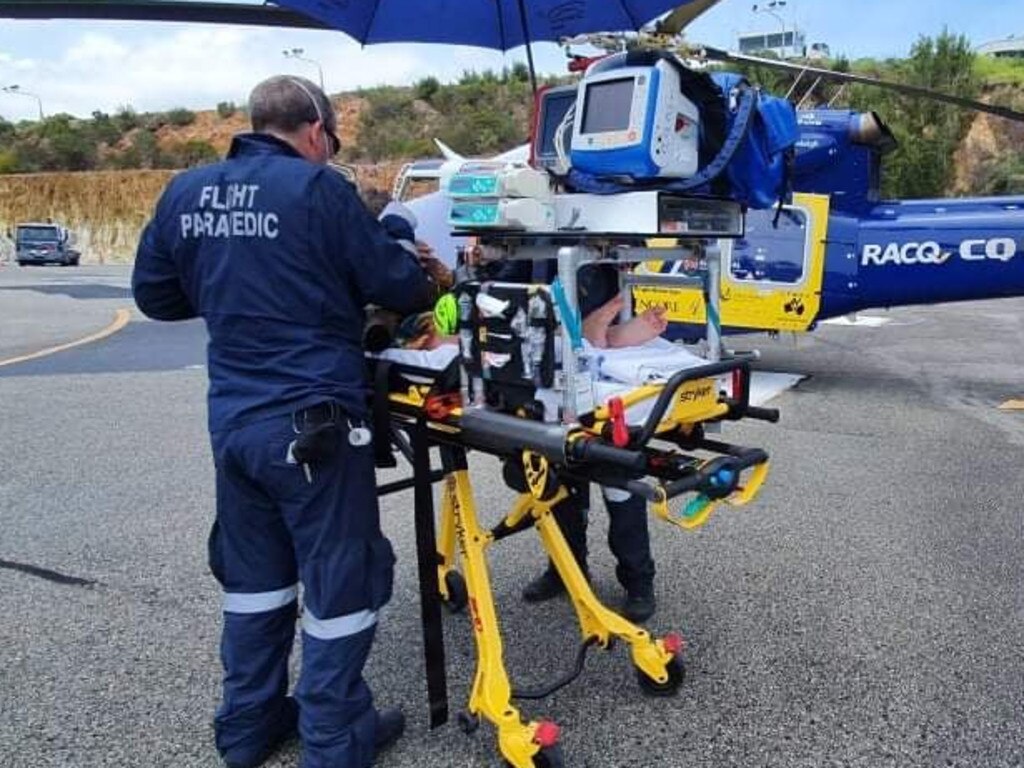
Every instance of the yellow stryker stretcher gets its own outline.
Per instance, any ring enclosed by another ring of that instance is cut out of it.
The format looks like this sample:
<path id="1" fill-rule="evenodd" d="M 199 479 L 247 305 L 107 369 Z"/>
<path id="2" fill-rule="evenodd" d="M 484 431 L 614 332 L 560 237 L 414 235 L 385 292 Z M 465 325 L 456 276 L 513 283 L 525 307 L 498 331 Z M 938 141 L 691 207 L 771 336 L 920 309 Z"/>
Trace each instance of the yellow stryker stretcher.
<path id="1" fill-rule="evenodd" d="M 418 554 L 432 728 L 448 718 L 439 604 L 456 611 L 467 607 L 477 650 L 477 667 L 468 705 L 458 720 L 468 733 L 484 720 L 495 727 L 500 755 L 514 768 L 557 768 L 564 764 L 555 723 L 525 719 L 513 701 L 542 698 L 572 681 L 582 670 L 585 651 L 595 645 L 608 650 L 617 639 L 628 648 L 641 690 L 652 695 L 674 695 L 683 680 L 682 639 L 673 633 L 659 639 L 601 604 L 573 557 L 551 511 L 567 494 L 564 483 L 594 482 L 644 496 L 657 517 L 687 530 L 704 524 L 719 504 L 745 505 L 756 496 L 768 473 L 768 457 L 764 450 L 733 445 L 707 436 L 723 421 L 752 417 L 775 422 L 778 412 L 749 405 L 751 355 L 713 361 L 628 390 L 590 406 L 584 392 L 575 297 L 575 273 L 584 263 L 633 263 L 653 257 L 645 243 L 581 237 L 568 241 L 484 239 L 485 258 L 558 258 L 559 286 L 469 282 L 459 288 L 459 355 L 443 371 L 383 360 L 375 362 L 375 404 L 378 436 L 383 428 L 413 466 L 413 477 L 379 487 L 381 495 L 414 487 Z M 488 548 L 501 539 L 533 527 L 567 587 L 578 618 L 582 645 L 573 671 L 539 691 L 515 689 L 504 667 L 501 635 L 487 567 Z M 508 514 L 489 530 L 476 514 L 466 457 L 471 449 L 500 457 L 506 483 L 520 493 Z M 696 239 L 656 252 L 657 259 L 690 258 L 714 259 L 715 251 Z M 443 480 L 439 535 L 435 535 L 432 483 Z M 388 441 L 377 439 L 380 463 L 394 465 Z M 430 447 L 440 447 L 441 469 L 430 467 Z M 718 386 L 723 377 L 731 378 L 728 395 Z"/>

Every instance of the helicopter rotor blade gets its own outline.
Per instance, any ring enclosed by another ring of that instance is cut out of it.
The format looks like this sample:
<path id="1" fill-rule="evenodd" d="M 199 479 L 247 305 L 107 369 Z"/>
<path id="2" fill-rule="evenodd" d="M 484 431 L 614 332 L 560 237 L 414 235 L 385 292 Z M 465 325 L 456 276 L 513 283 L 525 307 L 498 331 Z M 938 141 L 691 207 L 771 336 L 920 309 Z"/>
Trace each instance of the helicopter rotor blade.
<path id="1" fill-rule="evenodd" d="M 710 47 L 705 47 L 700 51 L 703 57 L 711 60 L 751 64 L 796 73 L 804 73 L 825 80 L 862 84 L 892 90 L 906 95 L 924 98 L 971 110 L 982 112 L 1017 122 L 1024 122 L 1024 112 L 961 97 L 951 95 L 921 87 L 881 80 L 867 76 L 848 73 L 743 54 L 733 53 Z"/>
<path id="2" fill-rule="evenodd" d="M 61 18 L 105 20 L 189 22 L 235 24 L 278 27 L 329 29 L 325 25 L 312 18 L 274 5 L 250 3 L 198 2 L 179 0 L 65 0 L 61 2 L 51 2 L 47 0 L 0 0 L 0 18 L 43 20 Z"/>
<path id="3" fill-rule="evenodd" d="M 679 6 L 656 24 L 655 29 L 656 33 L 673 36 L 677 35 L 698 18 L 720 2 L 722 0 L 693 0 L 692 2 Z"/>

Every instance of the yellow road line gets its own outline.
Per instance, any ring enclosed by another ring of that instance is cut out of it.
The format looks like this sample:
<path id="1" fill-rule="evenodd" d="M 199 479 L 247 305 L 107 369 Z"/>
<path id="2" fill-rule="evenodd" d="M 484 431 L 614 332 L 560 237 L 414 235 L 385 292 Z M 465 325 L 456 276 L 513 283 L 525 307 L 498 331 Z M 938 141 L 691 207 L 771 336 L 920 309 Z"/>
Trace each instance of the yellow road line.
<path id="1" fill-rule="evenodd" d="M 79 339 L 59 345 L 43 349 L 30 353 L 6 359 L 0 361 L 0 367 L 30 361 L 100 340 L 110 336 L 124 328 L 129 322 L 131 315 L 130 311 L 122 308 L 117 310 L 113 321 L 107 326 L 99 331 Z"/>
<path id="2" fill-rule="evenodd" d="M 1024 399 L 1010 399 L 999 406 L 999 410 L 1024 410 Z"/>

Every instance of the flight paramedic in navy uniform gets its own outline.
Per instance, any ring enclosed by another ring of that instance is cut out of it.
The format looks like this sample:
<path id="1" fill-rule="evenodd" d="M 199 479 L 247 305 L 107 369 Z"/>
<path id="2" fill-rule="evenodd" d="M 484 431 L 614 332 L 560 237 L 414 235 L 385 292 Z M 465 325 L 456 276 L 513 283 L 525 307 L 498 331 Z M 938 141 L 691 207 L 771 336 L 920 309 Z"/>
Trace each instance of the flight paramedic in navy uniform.
<path id="1" fill-rule="evenodd" d="M 324 93 L 307 79 L 278 76 L 257 85 L 248 102 L 253 132 L 235 137 L 226 161 L 181 173 L 169 183 L 140 242 L 133 277 L 134 298 L 145 315 L 162 321 L 203 317 L 208 328 L 209 424 L 216 470 L 217 515 L 209 541 L 210 567 L 223 588 L 223 699 L 215 718 L 216 745 L 226 764 L 235 768 L 259 765 L 299 728 L 305 768 L 365 768 L 404 728 L 401 711 L 377 712 L 362 673 L 373 639 L 379 610 L 391 598 L 394 555 L 380 528 L 367 409 L 362 337 L 365 304 L 373 303 L 405 314 L 431 307 L 438 290 L 417 261 L 390 233 L 411 241 L 412 227 L 400 217 L 372 218 L 349 183 L 325 164 L 339 149 L 334 111 Z M 293 698 L 286 697 L 299 582 L 303 584 L 303 665 Z"/>

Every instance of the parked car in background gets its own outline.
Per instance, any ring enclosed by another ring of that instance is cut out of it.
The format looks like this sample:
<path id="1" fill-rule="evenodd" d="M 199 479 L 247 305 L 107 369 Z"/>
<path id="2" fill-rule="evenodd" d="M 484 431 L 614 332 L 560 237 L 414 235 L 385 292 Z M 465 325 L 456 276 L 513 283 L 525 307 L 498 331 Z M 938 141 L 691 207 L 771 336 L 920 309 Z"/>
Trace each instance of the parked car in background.
<path id="1" fill-rule="evenodd" d="M 54 263 L 66 266 L 78 265 L 81 253 L 73 248 L 74 236 L 65 228 L 52 222 L 45 223 L 24 223 L 16 225 L 15 238 L 15 257 L 19 265 Z"/>

